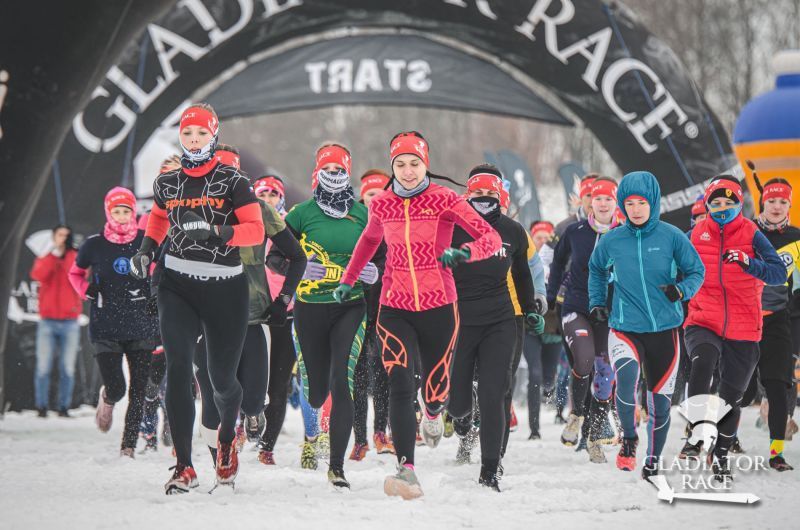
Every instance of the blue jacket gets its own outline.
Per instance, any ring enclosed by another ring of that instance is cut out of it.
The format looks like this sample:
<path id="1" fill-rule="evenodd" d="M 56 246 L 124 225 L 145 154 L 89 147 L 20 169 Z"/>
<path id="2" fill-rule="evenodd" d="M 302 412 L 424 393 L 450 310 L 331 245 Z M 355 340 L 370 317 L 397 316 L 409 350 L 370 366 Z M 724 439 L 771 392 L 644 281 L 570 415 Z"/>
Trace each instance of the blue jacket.
<path id="1" fill-rule="evenodd" d="M 674 226 L 659 220 L 661 192 L 655 176 L 648 172 L 640 171 L 627 174 L 618 186 L 617 199 L 624 213 L 624 200 L 631 195 L 643 196 L 651 206 L 650 219 L 641 227 L 634 227 L 630 222 L 611 231 L 602 238 L 592 254 L 589 264 L 589 307 L 606 306 L 608 277 L 614 268 L 614 291 L 609 326 L 620 331 L 639 332 L 657 332 L 678 327 L 683 323 L 683 310 L 681 301 L 671 303 L 660 289 L 662 285 L 676 284 L 683 294 L 683 300 L 687 300 L 696 294 L 703 282 L 705 270 L 698 254 L 683 232 Z M 676 279 L 679 269 L 684 277 L 679 283 Z"/>
<path id="2" fill-rule="evenodd" d="M 602 236 L 592 228 L 588 220 L 582 220 L 569 226 L 558 241 L 551 266 L 547 292 L 548 304 L 553 308 L 562 283 L 566 285 L 562 306 L 562 314 L 574 312 L 588 315 L 590 307 L 587 288 L 589 275 L 589 261 L 595 247 Z"/>

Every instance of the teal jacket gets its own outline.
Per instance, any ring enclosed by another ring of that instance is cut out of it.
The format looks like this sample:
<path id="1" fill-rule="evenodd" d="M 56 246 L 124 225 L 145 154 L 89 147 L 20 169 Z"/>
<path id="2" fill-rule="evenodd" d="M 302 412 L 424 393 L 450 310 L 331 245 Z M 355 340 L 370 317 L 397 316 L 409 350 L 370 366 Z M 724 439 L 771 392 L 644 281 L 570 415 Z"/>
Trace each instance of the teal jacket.
<path id="1" fill-rule="evenodd" d="M 683 294 L 683 300 L 687 300 L 696 294 L 703 282 L 705 270 L 698 254 L 685 234 L 674 226 L 659 220 L 661 192 L 655 176 L 648 172 L 640 171 L 626 174 L 618 187 L 617 198 L 624 213 L 624 200 L 631 195 L 643 196 L 651 206 L 651 214 L 647 223 L 637 229 L 630 222 L 614 229 L 600 239 L 592 254 L 589 264 L 589 308 L 606 305 L 609 277 L 613 268 L 613 295 L 609 326 L 616 330 L 642 333 L 657 332 L 679 327 L 684 319 L 681 301 L 671 303 L 659 287 L 675 283 Z M 684 278 L 677 283 L 678 270 Z"/>

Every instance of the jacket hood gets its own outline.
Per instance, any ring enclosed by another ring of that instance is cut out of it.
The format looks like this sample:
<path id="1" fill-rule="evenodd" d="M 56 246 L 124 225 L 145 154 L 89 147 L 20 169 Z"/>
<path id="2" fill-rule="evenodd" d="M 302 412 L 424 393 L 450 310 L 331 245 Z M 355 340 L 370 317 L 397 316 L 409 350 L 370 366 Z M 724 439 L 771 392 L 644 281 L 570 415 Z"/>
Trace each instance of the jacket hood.
<path id="1" fill-rule="evenodd" d="M 660 219 L 660 204 L 661 194 L 660 187 L 656 178 L 652 173 L 645 171 L 636 171 L 625 175 L 619 185 L 617 192 L 617 199 L 621 209 L 627 220 L 626 226 L 634 229 L 632 224 L 629 219 L 624 207 L 624 202 L 629 196 L 637 195 L 645 198 L 648 202 L 650 206 L 650 218 L 641 230 L 648 231 L 653 229 Z"/>

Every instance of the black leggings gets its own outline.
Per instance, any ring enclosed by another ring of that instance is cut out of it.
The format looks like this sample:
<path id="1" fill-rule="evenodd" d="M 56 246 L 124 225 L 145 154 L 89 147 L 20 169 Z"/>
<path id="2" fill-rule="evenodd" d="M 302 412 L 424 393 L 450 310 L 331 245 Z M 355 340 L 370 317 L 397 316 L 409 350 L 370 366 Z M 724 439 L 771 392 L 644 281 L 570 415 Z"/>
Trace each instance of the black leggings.
<path id="1" fill-rule="evenodd" d="M 191 456 L 192 436 L 195 413 L 193 391 L 193 361 L 199 335 L 203 335 L 206 344 L 207 368 L 213 390 L 214 401 L 221 418 L 218 437 L 221 442 L 230 443 L 235 439 L 235 427 L 242 399 L 242 388 L 237 378 L 237 370 L 248 325 L 248 284 L 244 274 L 221 280 L 198 280 L 165 268 L 158 290 L 158 302 L 161 333 L 167 361 L 167 387 L 165 401 L 178 464 L 192 466 Z"/>
<path id="2" fill-rule="evenodd" d="M 420 365 L 420 370 L 423 400 L 430 415 L 439 414 L 446 406 L 450 390 L 450 367 L 459 332 L 459 317 L 456 303 L 420 312 L 407 311 L 384 306 L 380 306 L 377 329 L 381 347 L 383 363 L 389 377 L 390 394 L 389 419 L 398 460 L 413 464 L 417 423 L 414 404 L 418 388 L 415 379 L 416 364 Z"/>
<path id="3" fill-rule="evenodd" d="M 320 408 L 331 393 L 330 428 L 330 467 L 337 469 L 342 468 L 346 451 L 353 425 L 353 403 L 351 394 L 356 363 L 363 341 L 365 325 L 365 304 L 362 299 L 354 302 L 345 304 L 296 302 L 294 309 L 295 328 L 300 346 L 298 362 L 308 401 L 313 408 Z"/>
<path id="4" fill-rule="evenodd" d="M 511 384 L 511 368 L 516 342 L 516 324 L 513 318 L 492 324 L 479 326 L 462 326 L 460 330 L 459 343 L 453 359 L 451 382 L 451 390 L 448 412 L 456 419 L 466 418 L 471 414 L 473 397 L 473 376 L 477 370 L 478 388 L 478 405 L 481 412 L 480 435 L 482 464 L 495 467 L 499 461 L 501 448 L 505 435 L 507 410 L 506 395 Z"/>
<path id="5" fill-rule="evenodd" d="M 159 395 L 162 382 L 166 372 L 166 359 L 161 345 L 153 351 L 150 363 L 148 380 L 146 384 L 144 412 L 142 427 L 142 432 L 157 432 L 158 419 L 157 412 L 161 404 L 161 400 Z"/>
<path id="6" fill-rule="evenodd" d="M 505 454 L 510 434 L 511 409 L 514 389 L 516 382 L 516 372 L 521 361 L 525 333 L 524 320 L 520 315 L 514 318 L 515 323 L 513 355 L 509 369 L 511 378 L 505 394 L 505 420 L 504 433 L 501 450 L 501 459 Z"/>
<path id="7" fill-rule="evenodd" d="M 717 364 L 720 363 L 719 397 L 731 406 L 731 410 L 717 425 L 718 435 L 716 450 L 718 456 L 726 456 L 736 434 L 741 413 L 741 403 L 743 395 L 756 368 L 760 354 L 758 342 L 744 341 L 724 340 L 707 328 L 696 326 L 690 326 L 686 329 L 685 338 L 692 365 L 688 388 L 688 397 L 710 393 L 712 380 Z"/>
<path id="8" fill-rule="evenodd" d="M 292 369 L 296 361 L 296 356 L 292 334 L 292 321 L 290 318 L 284 326 L 278 327 L 270 326 L 270 340 L 269 381 L 268 390 L 269 402 L 265 410 L 266 422 L 266 428 L 261 439 L 261 448 L 266 451 L 273 451 L 283 425 L 285 417 L 289 387 L 292 376 Z"/>
<path id="9" fill-rule="evenodd" d="M 263 411 L 266 398 L 269 373 L 268 352 L 264 327 L 260 324 L 248 325 L 246 335 L 236 376 L 242 388 L 242 398 L 240 408 L 245 415 L 252 416 L 257 415 Z M 198 342 L 195 355 L 196 377 L 200 388 L 202 405 L 201 422 L 206 429 L 216 431 L 220 424 L 220 416 L 213 398 L 213 387 L 208 373 L 206 344 L 204 338 Z M 216 448 L 216 440 L 213 438 L 205 441 Z"/>
<path id="10" fill-rule="evenodd" d="M 541 337 L 530 333 L 525 334 L 523 346 L 523 351 L 528 367 L 529 378 L 527 395 L 529 424 L 531 432 L 537 432 L 541 429 L 539 421 L 542 391 L 552 391 L 555 385 L 555 379 L 561 348 L 561 343 L 544 343 Z"/>
<path id="11" fill-rule="evenodd" d="M 388 419 L 389 389 L 388 376 L 380 359 L 377 347 L 377 338 L 374 331 L 366 336 L 363 348 L 356 366 L 354 392 L 354 428 L 355 442 L 363 444 L 367 444 L 367 422 L 370 381 L 372 384 L 372 389 L 374 413 L 373 432 L 385 432 Z"/>
<path id="12" fill-rule="evenodd" d="M 591 376 L 595 367 L 600 368 L 596 362 L 600 358 L 600 365 L 604 368 L 609 365 L 608 358 L 608 327 L 606 323 L 592 323 L 586 315 L 580 313 L 572 312 L 563 315 L 562 320 L 564 339 L 568 345 L 567 351 L 571 367 L 571 383 L 572 413 L 578 416 L 584 416 L 586 412 L 587 394 L 592 380 Z M 597 398 L 605 401 L 609 399 L 609 395 L 602 395 Z M 609 385 L 606 390 L 611 390 Z M 609 393 L 605 390 L 602 394 Z"/>
<path id="13" fill-rule="evenodd" d="M 128 364 L 130 380 L 128 386 L 128 406 L 125 417 L 125 422 L 121 445 L 121 449 L 136 448 L 140 424 L 144 413 L 145 393 L 149 372 L 150 359 L 152 354 L 150 350 L 137 350 L 124 353 Z M 125 380 L 122 368 L 122 359 L 123 353 L 113 352 L 103 352 L 95 356 L 105 387 L 106 401 L 112 403 L 120 401 L 125 395 L 126 389 Z"/>

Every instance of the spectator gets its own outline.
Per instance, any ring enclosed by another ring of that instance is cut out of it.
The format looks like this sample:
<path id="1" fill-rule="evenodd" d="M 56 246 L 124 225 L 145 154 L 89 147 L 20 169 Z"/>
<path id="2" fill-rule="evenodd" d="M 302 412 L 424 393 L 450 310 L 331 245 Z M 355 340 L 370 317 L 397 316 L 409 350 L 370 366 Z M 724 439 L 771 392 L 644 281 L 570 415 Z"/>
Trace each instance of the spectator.
<path id="1" fill-rule="evenodd" d="M 36 259 L 30 274 L 32 279 L 39 282 L 39 311 L 40 319 L 37 332 L 35 386 L 35 403 L 39 417 L 47 417 L 49 402 L 51 371 L 57 349 L 59 354 L 59 372 L 60 376 L 58 405 L 59 417 L 69 417 L 68 409 L 71 403 L 74 384 L 74 377 L 80 333 L 77 317 L 81 314 L 82 304 L 81 300 L 70 284 L 67 273 L 75 260 L 77 253 L 73 245 L 72 231 L 68 226 L 58 225 L 53 230 L 53 243 L 46 253 Z"/>

